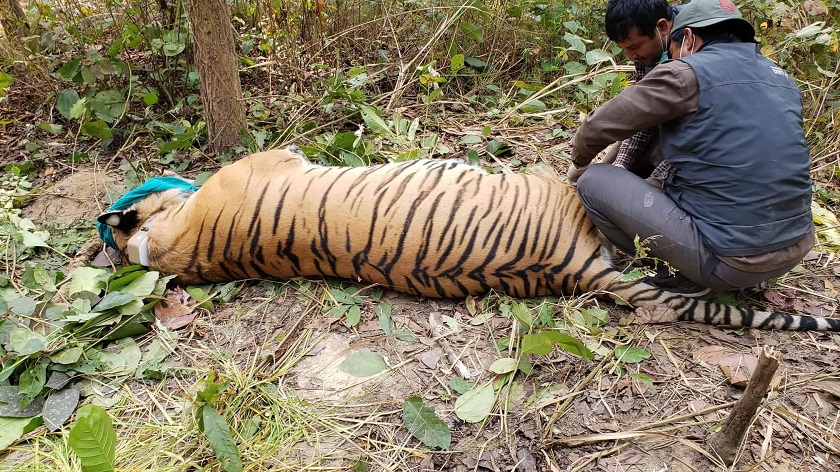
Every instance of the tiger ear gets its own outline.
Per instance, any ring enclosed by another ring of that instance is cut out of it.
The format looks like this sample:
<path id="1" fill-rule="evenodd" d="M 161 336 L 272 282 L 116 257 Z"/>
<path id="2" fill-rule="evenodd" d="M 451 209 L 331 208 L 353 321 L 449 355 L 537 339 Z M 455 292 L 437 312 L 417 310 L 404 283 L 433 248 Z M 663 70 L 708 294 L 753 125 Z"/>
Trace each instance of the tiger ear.
<path id="1" fill-rule="evenodd" d="M 101 214 L 97 220 L 98 222 L 119 230 L 124 232 L 128 232 L 134 229 L 138 223 L 137 211 L 133 209 L 129 210 L 113 211 Z"/>

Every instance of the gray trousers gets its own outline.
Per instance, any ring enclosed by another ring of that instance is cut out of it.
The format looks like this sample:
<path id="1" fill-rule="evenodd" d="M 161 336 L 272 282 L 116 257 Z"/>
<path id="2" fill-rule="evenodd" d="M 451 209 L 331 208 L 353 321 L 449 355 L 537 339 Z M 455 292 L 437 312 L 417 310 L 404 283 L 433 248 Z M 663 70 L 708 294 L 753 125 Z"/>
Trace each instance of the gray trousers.
<path id="1" fill-rule="evenodd" d="M 634 239 L 638 234 L 640 242 L 652 237 L 646 244 L 648 254 L 667 262 L 683 276 L 700 285 L 721 291 L 731 291 L 754 286 L 787 273 L 795 264 L 768 272 L 748 272 L 737 269 L 717 260 L 704 244 L 703 238 L 691 216 L 683 211 L 659 188 L 624 169 L 607 164 L 593 164 L 578 180 L 578 192 L 590 218 L 609 241 L 622 251 L 631 255 L 636 253 Z"/>

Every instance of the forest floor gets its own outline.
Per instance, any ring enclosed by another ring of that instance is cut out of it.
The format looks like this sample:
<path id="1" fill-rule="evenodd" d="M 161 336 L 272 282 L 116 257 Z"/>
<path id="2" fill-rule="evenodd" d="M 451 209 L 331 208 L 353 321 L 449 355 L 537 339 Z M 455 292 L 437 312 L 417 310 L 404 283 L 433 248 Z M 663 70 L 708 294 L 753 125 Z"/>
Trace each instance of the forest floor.
<path id="1" fill-rule="evenodd" d="M 493 361 L 511 354 L 496 341 L 516 329 L 515 322 L 498 309 L 505 299 L 495 294 L 473 300 L 432 300 L 385 291 L 379 300 L 365 299 L 361 321 L 351 329 L 321 311 L 327 282 L 314 279 L 243 284 L 238 296 L 179 330 L 179 340 L 172 358 L 179 369 L 164 382 L 128 382 L 116 395 L 117 457 L 178 455 L 178 433 L 166 429 L 181 418 L 187 406 L 181 392 L 194 390 L 198 378 L 210 369 L 233 381 L 231 389 L 258 389 L 263 402 L 282 401 L 290 440 L 270 450 L 256 443 L 259 435 L 244 433 L 248 425 L 264 429 L 274 416 L 255 405 L 246 422 L 235 428 L 247 470 L 335 470 L 572 471 L 693 471 L 722 470 L 706 445 L 744 390 L 725 369 L 749 374 L 750 363 L 766 345 L 780 354 L 778 383 L 759 411 L 736 463 L 735 470 L 840 471 L 840 338 L 837 334 L 772 332 L 748 329 L 730 330 L 690 323 L 642 326 L 620 322 L 633 312 L 601 301 L 586 301 L 609 311 L 611 319 L 600 335 L 586 336 L 586 345 L 612 348 L 625 343 L 650 353 L 650 358 L 618 365 L 609 355 L 587 361 L 556 349 L 548 356 L 532 356 L 533 372 L 526 376 L 520 373 L 496 393 L 499 401 L 486 421 L 472 424 L 459 420 L 452 409 L 457 395 L 449 380 L 456 377 L 479 384 L 499 378 L 488 370 Z M 91 219 L 109 205 L 108 191 L 122 182 L 118 158 L 102 157 L 83 164 L 70 164 L 57 157 L 67 152 L 65 143 L 55 143 L 40 169 L 31 199 L 23 213 L 37 223 Z M 804 270 L 786 275 L 771 291 L 742 293 L 740 298 L 775 308 L 838 317 L 840 253 L 816 248 L 803 263 Z M 445 421 L 453 434 L 450 451 L 430 451 L 408 432 L 401 418 L 405 400 L 417 395 Z M 564 163 L 553 157 L 566 143 L 541 139 L 547 130 L 510 130 L 515 158 L 524 164 L 546 162 L 562 172 Z M 357 378 L 340 369 L 342 361 L 363 350 L 378 353 L 387 361 L 388 369 L 371 377 Z M 4 165 L 26 155 L 27 131 L 24 120 L 3 129 Z M 387 335 L 373 311 L 379 301 L 392 306 L 391 322 L 404 336 Z M 100 246 L 93 232 L 90 244 L 68 264 L 87 263 Z M 554 312 L 561 317 L 578 301 L 560 299 Z M 641 373 L 651 379 L 651 385 L 628 376 Z M 123 151 L 136 156 L 147 151 L 139 147 Z M 5 459 L 12 462 L 27 454 L 18 451 Z"/>

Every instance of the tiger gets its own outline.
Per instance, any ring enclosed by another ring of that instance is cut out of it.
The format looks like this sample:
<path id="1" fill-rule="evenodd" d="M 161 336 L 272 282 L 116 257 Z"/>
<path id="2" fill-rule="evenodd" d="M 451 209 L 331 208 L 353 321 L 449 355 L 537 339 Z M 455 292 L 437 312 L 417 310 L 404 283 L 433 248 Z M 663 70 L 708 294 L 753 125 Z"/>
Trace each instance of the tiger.
<path id="1" fill-rule="evenodd" d="M 176 276 L 173 282 L 186 285 L 253 279 L 327 276 L 379 285 L 397 291 L 432 298 L 458 298 L 495 291 L 517 298 L 594 293 L 606 299 L 620 300 L 634 307 L 637 323 L 659 323 L 681 321 L 767 329 L 840 331 L 840 319 L 793 315 L 712 303 L 667 292 L 638 280 L 627 280 L 613 263 L 601 234 L 590 220 L 574 188 L 553 172 L 495 173 L 457 159 L 421 159 L 359 167 L 328 166 L 312 163 L 296 146 L 252 154 L 222 168 L 195 191 L 174 189 L 153 193 L 128 208 L 102 213 L 97 220 L 112 229 L 114 242 L 123 262 L 130 263 L 128 242 L 143 231 L 148 268 Z"/>

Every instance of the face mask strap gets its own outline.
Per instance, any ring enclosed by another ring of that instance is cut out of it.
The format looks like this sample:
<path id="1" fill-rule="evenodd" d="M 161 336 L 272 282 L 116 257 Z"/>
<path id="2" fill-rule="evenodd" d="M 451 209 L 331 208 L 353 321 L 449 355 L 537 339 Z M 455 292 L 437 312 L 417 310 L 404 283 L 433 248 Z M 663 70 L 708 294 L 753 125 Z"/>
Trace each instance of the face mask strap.
<path id="1" fill-rule="evenodd" d="M 662 46 L 662 53 L 659 60 L 660 63 L 671 58 L 665 41 L 662 36 L 659 32 L 658 28 L 657 30 L 657 35 L 660 40 L 660 42 Z"/>
<path id="2" fill-rule="evenodd" d="M 695 53 L 694 48 L 696 45 L 696 36 L 692 31 L 692 46 L 690 51 L 690 55 Z M 687 36 L 684 36 L 683 41 L 683 42 L 680 46 L 680 53 L 679 58 L 681 59 L 683 56 L 682 52 L 684 43 L 688 40 Z"/>

